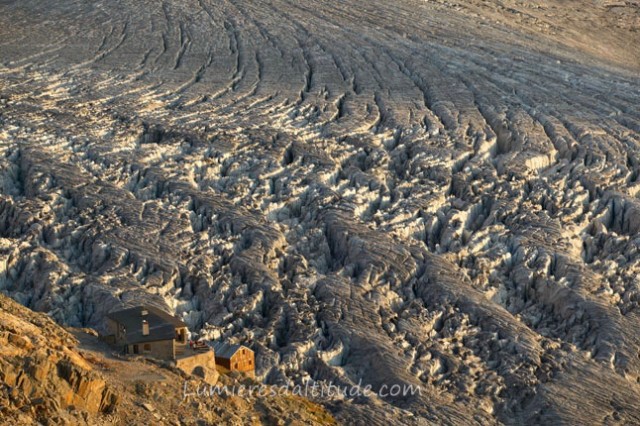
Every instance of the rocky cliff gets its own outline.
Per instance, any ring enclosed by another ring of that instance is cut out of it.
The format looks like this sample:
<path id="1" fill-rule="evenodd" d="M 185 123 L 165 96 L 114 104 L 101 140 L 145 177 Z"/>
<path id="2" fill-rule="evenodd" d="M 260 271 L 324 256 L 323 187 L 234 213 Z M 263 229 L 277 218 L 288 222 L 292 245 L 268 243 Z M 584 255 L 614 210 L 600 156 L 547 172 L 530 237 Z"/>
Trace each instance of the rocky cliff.
<path id="1" fill-rule="evenodd" d="M 68 420 L 74 416 L 66 414 L 69 409 L 77 414 L 86 413 L 93 415 L 112 412 L 118 403 L 118 396 L 104 379 L 76 349 L 78 341 L 69 333 L 45 315 L 34 313 L 4 296 L 0 295 L 0 380 L 2 388 L 0 392 L 0 410 L 5 422 L 16 424 L 30 424 L 37 420 L 54 424 Z"/>

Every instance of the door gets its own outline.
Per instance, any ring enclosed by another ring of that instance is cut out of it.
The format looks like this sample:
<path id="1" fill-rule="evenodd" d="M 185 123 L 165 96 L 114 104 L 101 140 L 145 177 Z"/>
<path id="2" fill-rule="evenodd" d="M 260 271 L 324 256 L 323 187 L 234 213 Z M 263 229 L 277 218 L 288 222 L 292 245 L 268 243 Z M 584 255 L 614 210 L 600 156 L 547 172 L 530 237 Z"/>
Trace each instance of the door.
<path id="1" fill-rule="evenodd" d="M 133 353 L 135 354 L 139 354 L 139 349 L 138 345 L 133 345 Z"/>

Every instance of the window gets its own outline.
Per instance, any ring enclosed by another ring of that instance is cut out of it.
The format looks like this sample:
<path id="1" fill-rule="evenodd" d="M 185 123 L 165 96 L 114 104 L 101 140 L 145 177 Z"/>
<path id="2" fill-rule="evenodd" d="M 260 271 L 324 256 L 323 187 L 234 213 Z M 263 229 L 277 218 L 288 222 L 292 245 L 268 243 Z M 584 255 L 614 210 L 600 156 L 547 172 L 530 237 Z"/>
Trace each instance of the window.
<path id="1" fill-rule="evenodd" d="M 137 345 L 133 345 L 133 353 L 135 354 L 139 354 L 139 346 Z"/>
<path id="2" fill-rule="evenodd" d="M 250 360 L 248 362 L 249 366 L 252 366 L 253 362 L 254 361 Z"/>
<path id="3" fill-rule="evenodd" d="M 148 344 L 144 344 L 143 349 L 144 352 L 150 352 L 151 350 L 151 345 L 147 343 Z"/>
<path id="4" fill-rule="evenodd" d="M 236 363 L 238 362 L 234 363 L 234 368 L 237 369 L 238 369 L 238 363 Z"/>

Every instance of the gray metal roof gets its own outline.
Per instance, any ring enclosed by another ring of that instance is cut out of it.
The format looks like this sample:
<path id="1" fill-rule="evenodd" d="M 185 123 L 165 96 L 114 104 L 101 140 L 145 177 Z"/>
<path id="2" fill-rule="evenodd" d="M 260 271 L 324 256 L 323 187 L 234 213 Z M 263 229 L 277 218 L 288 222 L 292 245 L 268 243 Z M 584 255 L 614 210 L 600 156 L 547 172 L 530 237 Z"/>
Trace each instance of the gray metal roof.
<path id="1" fill-rule="evenodd" d="M 215 356 L 221 358 L 230 359 L 240 348 L 244 348 L 252 352 L 249 348 L 243 345 L 236 344 L 232 344 L 220 341 L 210 343 L 214 350 Z"/>
<path id="2" fill-rule="evenodd" d="M 140 343 L 161 340 L 170 340 L 175 338 L 175 328 L 187 327 L 186 323 L 162 310 L 151 306 L 138 306 L 136 307 L 114 312 L 108 314 L 107 317 L 115 321 L 120 325 L 125 327 L 126 341 L 129 343 Z M 145 336 L 142 333 L 142 323 L 145 319 L 149 325 L 149 335 Z M 147 314 L 143 315 L 144 310 Z"/>

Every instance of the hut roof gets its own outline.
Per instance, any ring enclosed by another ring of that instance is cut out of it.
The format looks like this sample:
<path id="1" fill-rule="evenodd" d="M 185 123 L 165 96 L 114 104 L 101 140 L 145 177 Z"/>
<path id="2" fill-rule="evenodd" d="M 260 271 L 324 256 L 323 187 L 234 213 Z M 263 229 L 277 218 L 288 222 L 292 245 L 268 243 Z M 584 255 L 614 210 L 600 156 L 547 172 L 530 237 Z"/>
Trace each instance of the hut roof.
<path id="1" fill-rule="evenodd" d="M 114 312 L 108 314 L 107 317 L 115 321 L 121 326 L 125 328 L 126 341 L 130 343 L 138 343 L 162 340 L 169 340 L 175 338 L 175 328 L 187 327 L 186 323 L 172 315 L 160 309 L 150 306 L 139 306 Z M 149 327 L 149 335 L 142 335 L 142 321 L 147 320 Z"/>
<path id="2" fill-rule="evenodd" d="M 243 345 L 237 344 L 232 344 L 220 341 L 212 342 L 211 346 L 214 348 L 215 356 L 221 358 L 230 359 L 239 349 L 244 348 L 252 352 L 252 350 Z"/>

